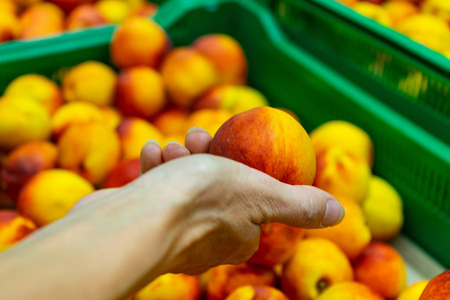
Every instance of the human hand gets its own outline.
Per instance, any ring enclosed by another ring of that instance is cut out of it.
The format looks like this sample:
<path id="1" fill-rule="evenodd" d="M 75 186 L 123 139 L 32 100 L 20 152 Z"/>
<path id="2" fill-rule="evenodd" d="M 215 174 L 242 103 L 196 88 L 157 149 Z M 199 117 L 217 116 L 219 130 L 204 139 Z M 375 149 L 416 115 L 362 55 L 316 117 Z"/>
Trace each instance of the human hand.
<path id="1" fill-rule="evenodd" d="M 158 276 L 167 272 L 197 274 L 220 264 L 238 264 L 248 259 L 257 250 L 262 223 L 277 222 L 297 227 L 314 228 L 336 224 L 343 218 L 343 211 L 336 199 L 327 193 L 310 186 L 293 186 L 285 184 L 257 170 L 228 159 L 207 154 L 211 138 L 204 130 L 194 129 L 186 137 L 186 147 L 172 142 L 163 149 L 153 142 L 147 143 L 142 150 L 141 161 L 143 174 L 136 180 L 121 188 L 98 191 L 80 200 L 67 216 L 41 229 L 0 257 L 0 277 L 5 278 L 0 284 L 3 299 L 70 299 L 111 299 L 122 299 L 138 290 Z M 27 289 L 16 288 L 18 281 L 30 282 Z"/>
<path id="2" fill-rule="evenodd" d="M 179 208 L 179 215 L 175 227 L 179 232 L 172 260 L 171 272 L 181 272 L 191 274 L 201 273 L 214 266 L 221 264 L 239 264 L 251 257 L 258 248 L 261 224 L 271 222 L 278 222 L 297 227 L 310 228 L 322 227 L 340 222 L 343 216 L 343 209 L 333 197 L 327 193 L 310 186 L 299 186 L 295 187 L 284 184 L 256 170 L 230 160 L 202 155 L 197 164 L 205 164 L 206 177 L 202 181 L 208 188 L 203 187 L 201 197 L 190 199 Z M 193 154 L 207 153 L 212 137 L 205 131 L 199 128 L 193 128 L 186 137 L 185 147 L 177 143 L 170 144 L 162 149 L 154 142 L 146 143 L 141 154 L 141 168 L 144 173 L 157 167 L 166 162 Z M 211 159 L 215 162 L 207 162 Z"/>

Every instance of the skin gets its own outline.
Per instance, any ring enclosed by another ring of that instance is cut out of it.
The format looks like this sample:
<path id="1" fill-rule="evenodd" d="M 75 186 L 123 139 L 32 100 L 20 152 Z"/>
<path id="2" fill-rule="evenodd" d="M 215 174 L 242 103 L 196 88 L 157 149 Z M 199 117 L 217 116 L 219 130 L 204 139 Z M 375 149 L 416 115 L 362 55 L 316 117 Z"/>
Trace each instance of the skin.
<path id="1" fill-rule="evenodd" d="M 203 129 L 192 128 L 186 137 L 185 147 L 177 143 L 170 143 L 163 149 L 155 142 L 150 141 L 143 147 L 141 155 L 142 175 L 136 180 L 124 187 L 97 191 L 80 200 L 65 217 L 41 229 L 14 247 L 0 254 L 0 296 L 1 300 L 18 299 L 81 299 L 85 300 L 124 299 L 160 275 L 169 272 L 175 273 L 198 274 L 220 264 L 238 264 L 247 260 L 257 249 L 262 223 L 278 222 L 297 227 L 312 228 L 339 223 L 343 217 L 343 211 L 332 203 L 338 204 L 337 200 L 327 193 L 310 186 L 293 186 L 282 183 L 263 173 L 231 160 L 207 154 L 211 138 Z"/>

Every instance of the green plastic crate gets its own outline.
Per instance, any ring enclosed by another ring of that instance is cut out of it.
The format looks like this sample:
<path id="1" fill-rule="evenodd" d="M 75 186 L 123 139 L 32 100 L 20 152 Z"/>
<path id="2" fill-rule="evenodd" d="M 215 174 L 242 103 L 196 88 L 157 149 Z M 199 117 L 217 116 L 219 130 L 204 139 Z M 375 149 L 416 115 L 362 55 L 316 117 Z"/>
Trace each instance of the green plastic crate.
<path id="1" fill-rule="evenodd" d="M 272 0 L 271 7 L 282 27 L 293 41 L 324 62 L 388 105 L 445 142 L 450 144 L 450 60 L 430 49 L 389 28 L 383 26 L 334 0 Z"/>
<path id="2" fill-rule="evenodd" d="M 450 267 L 450 234 L 450 147 L 387 106 L 290 42 L 284 37 L 270 12 L 259 4 L 251 1 L 216 0 L 174 1 L 165 4 L 156 15 L 156 20 L 167 30 L 175 45 L 187 45 L 200 35 L 219 32 L 231 35 L 240 42 L 248 58 L 249 66 L 249 83 L 266 95 L 273 106 L 288 108 L 298 114 L 306 130 L 310 131 L 326 121 L 337 119 L 347 120 L 363 128 L 373 139 L 375 150 L 374 172 L 391 182 L 403 197 L 405 208 L 405 224 L 403 232 L 443 265 Z M 20 74 L 35 72 L 54 78 L 60 77 L 60 70 L 91 59 L 109 62 L 108 43 L 113 32 L 110 28 L 87 31 L 83 34 L 68 34 L 48 40 L 0 46 L 0 92 L 12 80 Z"/>

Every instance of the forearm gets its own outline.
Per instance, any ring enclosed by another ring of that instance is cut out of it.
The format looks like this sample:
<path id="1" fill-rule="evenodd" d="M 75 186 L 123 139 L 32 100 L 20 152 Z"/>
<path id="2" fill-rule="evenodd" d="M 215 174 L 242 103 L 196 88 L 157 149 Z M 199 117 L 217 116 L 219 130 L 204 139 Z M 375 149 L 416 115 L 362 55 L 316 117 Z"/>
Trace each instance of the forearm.
<path id="1" fill-rule="evenodd" d="M 124 299 L 135 289 L 140 287 L 166 270 L 159 263 L 164 261 L 164 257 L 170 244 L 170 235 L 165 233 L 167 219 L 162 218 L 171 214 L 139 208 L 125 195 L 115 194 L 101 201 L 108 201 L 108 205 L 103 209 L 82 208 L 83 210 L 70 215 L 39 231 L 22 243 L 0 255 L 0 299 L 87 299 Z M 102 203 L 94 203 L 93 205 L 102 205 Z"/>

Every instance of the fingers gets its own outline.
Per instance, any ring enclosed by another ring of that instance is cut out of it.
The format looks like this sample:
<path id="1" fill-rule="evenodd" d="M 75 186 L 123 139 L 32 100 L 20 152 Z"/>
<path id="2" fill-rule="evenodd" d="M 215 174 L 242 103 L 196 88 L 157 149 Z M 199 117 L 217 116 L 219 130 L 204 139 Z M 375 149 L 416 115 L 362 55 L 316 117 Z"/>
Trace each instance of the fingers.
<path id="1" fill-rule="evenodd" d="M 187 132 L 185 143 L 187 147 L 175 142 L 170 142 L 162 149 L 158 143 L 153 139 L 148 141 L 141 151 L 141 173 L 144 173 L 165 162 L 192 154 L 203 153 L 207 153 L 212 139 L 211 135 L 206 131 L 199 127 L 193 127 Z"/>
<path id="2" fill-rule="evenodd" d="M 163 157 L 162 150 L 159 144 L 154 140 L 149 140 L 143 147 L 141 150 L 141 154 L 140 158 L 141 164 L 141 173 L 144 173 L 157 166 L 163 163 Z"/>
<path id="3" fill-rule="evenodd" d="M 179 143 L 175 142 L 169 142 L 164 148 L 162 151 L 164 163 L 174 159 L 179 158 L 190 155 L 190 153 L 188 149 Z"/>
<path id="4" fill-rule="evenodd" d="M 210 134 L 205 130 L 199 127 L 193 127 L 191 128 L 190 128 L 187 134 L 185 141 L 186 148 L 190 151 L 191 154 L 204 153 L 208 153 L 210 144 L 212 140 L 212 138 Z"/>

